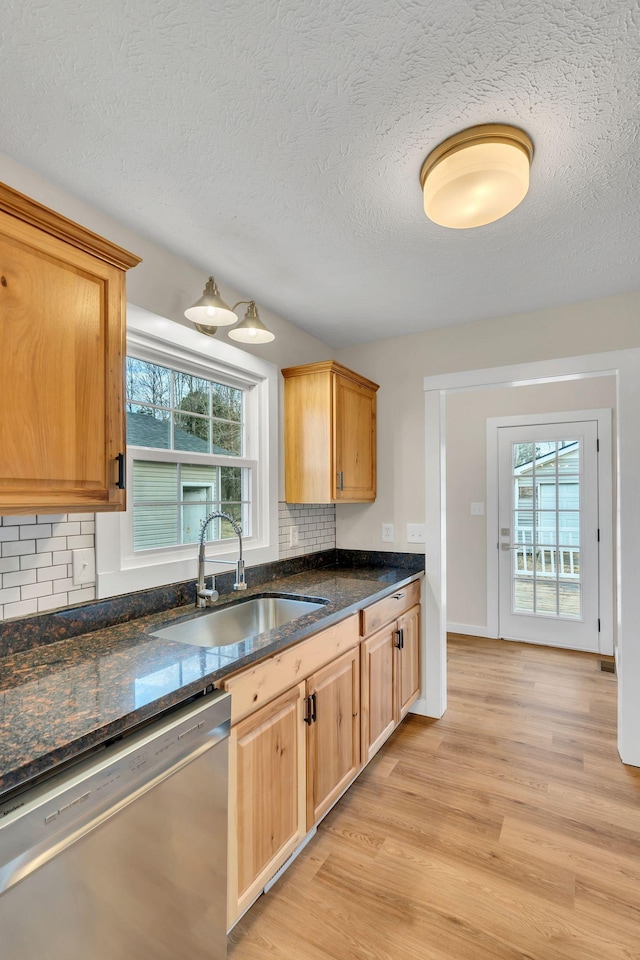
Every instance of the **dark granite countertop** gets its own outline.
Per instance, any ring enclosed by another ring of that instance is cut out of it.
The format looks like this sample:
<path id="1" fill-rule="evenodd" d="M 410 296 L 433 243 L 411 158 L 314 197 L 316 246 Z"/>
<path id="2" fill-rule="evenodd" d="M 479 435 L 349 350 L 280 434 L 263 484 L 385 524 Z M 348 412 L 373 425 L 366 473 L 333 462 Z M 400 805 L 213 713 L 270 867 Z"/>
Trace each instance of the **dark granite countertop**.
<path id="1" fill-rule="evenodd" d="M 26 784 L 35 777 L 183 701 L 241 667 L 268 656 L 328 626 L 422 575 L 403 566 L 354 566 L 318 568 L 252 585 L 245 593 L 222 596 L 216 608 L 269 593 L 326 599 L 325 606 L 296 620 L 244 642 L 221 648 L 206 649 L 155 638 L 153 632 L 172 622 L 207 615 L 208 611 L 195 611 L 192 605 L 183 605 L 60 640 L 36 644 L 0 657 L 0 795 Z"/>

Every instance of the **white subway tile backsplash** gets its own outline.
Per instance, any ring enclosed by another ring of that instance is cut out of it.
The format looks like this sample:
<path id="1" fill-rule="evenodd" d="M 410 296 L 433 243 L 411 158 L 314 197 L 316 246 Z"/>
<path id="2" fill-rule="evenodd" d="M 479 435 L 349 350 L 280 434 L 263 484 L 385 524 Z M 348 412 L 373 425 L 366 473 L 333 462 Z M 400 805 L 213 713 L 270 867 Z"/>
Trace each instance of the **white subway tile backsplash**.
<path id="1" fill-rule="evenodd" d="M 66 578 L 53 581 L 53 590 L 55 594 L 57 594 L 71 590 L 74 588 L 74 582 L 72 577 L 68 577 Z"/>
<path id="2" fill-rule="evenodd" d="M 61 536 L 79 535 L 81 531 L 80 521 L 65 521 L 52 524 L 52 535 L 56 537 Z"/>
<path id="3" fill-rule="evenodd" d="M 20 565 L 21 569 L 35 569 L 52 565 L 52 553 L 41 553 L 28 556 L 24 556 L 20 558 Z"/>
<path id="4" fill-rule="evenodd" d="M 36 540 L 36 546 L 37 552 L 60 551 L 65 550 L 67 546 L 67 539 L 64 537 L 50 537 Z"/>
<path id="5" fill-rule="evenodd" d="M 67 594 L 62 593 L 62 594 L 53 595 L 39 598 L 37 602 L 38 608 L 38 612 L 41 612 L 67 606 L 68 604 Z"/>
<path id="6" fill-rule="evenodd" d="M 284 559 L 335 548 L 336 542 L 335 505 L 294 505 L 281 502 L 279 506 L 279 557 Z M 295 526 L 298 530 L 298 546 L 291 547 L 290 530 Z"/>
<path id="7" fill-rule="evenodd" d="M 95 518 L 93 514 L 49 514 L 47 515 L 0 518 L 0 619 L 25 616 L 95 599 L 95 584 L 79 588 L 73 583 L 72 550 L 80 548 L 95 548 Z M 331 505 L 294 505 L 279 503 L 279 556 L 283 559 L 335 548 L 335 507 Z M 298 545 L 291 548 L 291 529 L 294 525 L 298 530 Z"/>
<path id="8" fill-rule="evenodd" d="M 0 527 L 0 542 L 15 541 L 19 540 L 19 527 Z"/>
<path id="9" fill-rule="evenodd" d="M 52 582 L 50 581 L 43 583 L 39 583 L 26 585 L 21 588 L 22 599 L 32 599 L 52 594 Z"/>
<path id="10" fill-rule="evenodd" d="M 0 590 L 0 604 L 8 604 L 21 600 L 21 587 L 12 587 L 10 588 Z"/>
<path id="11" fill-rule="evenodd" d="M 29 616 L 38 612 L 37 600 L 33 599 L 4 605 L 3 610 L 3 619 L 7 619 L 15 617 Z"/>
<path id="12" fill-rule="evenodd" d="M 95 543 L 95 518 L 93 514 L 59 514 L 0 518 L 0 620 L 12 617 L 26 616 L 95 598 L 95 586 L 75 590 L 72 575 L 72 549 L 78 547 L 93 548 Z"/>
<path id="13" fill-rule="evenodd" d="M 65 550 L 57 551 L 53 550 L 53 557 L 52 561 L 54 565 L 61 564 L 67 564 L 72 563 L 72 550 Z"/>
<path id="14" fill-rule="evenodd" d="M 79 535 L 77 536 L 67 536 L 67 547 L 72 550 L 82 548 L 94 547 L 94 535 Z"/>
<path id="15" fill-rule="evenodd" d="M 28 584 L 35 583 L 37 578 L 35 570 L 25 570 L 23 571 L 9 572 L 2 574 L 2 585 L 4 588 L 18 586 L 22 586 Z"/>
<path id="16" fill-rule="evenodd" d="M 35 554 L 36 550 L 35 545 L 35 540 L 26 540 L 22 541 L 11 541 L 2 543 L 2 557 L 13 556 L 19 556 L 31 554 Z"/>
<path id="17" fill-rule="evenodd" d="M 37 578 L 38 582 L 57 580 L 67 578 L 68 574 L 68 564 L 61 564 L 63 565 L 49 566 L 38 569 L 37 574 Z"/>
<path id="18" fill-rule="evenodd" d="M 89 587 L 82 589 L 69 592 L 68 597 L 68 601 L 69 605 L 77 603 L 89 601 L 95 599 L 95 587 Z"/>
<path id="19" fill-rule="evenodd" d="M 21 540 L 33 539 L 39 537 L 47 537 L 51 535 L 51 524 L 45 524 L 41 525 L 35 524 L 25 524 L 18 527 Z"/>

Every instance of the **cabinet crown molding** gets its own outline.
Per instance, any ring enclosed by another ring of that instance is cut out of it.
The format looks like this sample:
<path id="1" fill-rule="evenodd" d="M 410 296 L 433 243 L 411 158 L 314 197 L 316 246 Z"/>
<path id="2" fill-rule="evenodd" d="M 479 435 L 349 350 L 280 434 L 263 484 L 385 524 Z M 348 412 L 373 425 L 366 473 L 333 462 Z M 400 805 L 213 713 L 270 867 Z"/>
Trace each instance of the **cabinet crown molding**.
<path id="1" fill-rule="evenodd" d="M 141 262 L 141 258 L 98 235 L 3 183 L 0 181 L 0 211 L 32 225 L 49 234 L 122 270 L 128 270 Z"/>
<path id="2" fill-rule="evenodd" d="M 379 385 L 358 373 L 333 360 L 329 360 L 320 362 L 290 367 L 281 369 L 282 374 L 286 379 L 299 376 L 306 376 L 316 373 L 334 373 L 344 378 L 366 387 L 374 391 L 379 390 Z"/>

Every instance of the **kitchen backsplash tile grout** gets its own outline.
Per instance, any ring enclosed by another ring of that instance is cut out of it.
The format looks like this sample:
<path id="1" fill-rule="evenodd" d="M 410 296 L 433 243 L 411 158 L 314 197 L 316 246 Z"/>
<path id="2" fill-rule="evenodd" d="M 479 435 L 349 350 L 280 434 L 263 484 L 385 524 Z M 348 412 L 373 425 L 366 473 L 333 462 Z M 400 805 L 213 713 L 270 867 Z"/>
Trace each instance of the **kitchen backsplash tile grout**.
<path id="1" fill-rule="evenodd" d="M 73 585 L 72 551 L 79 548 L 95 550 L 95 514 L 56 514 L 0 517 L 0 621 L 62 608 L 95 599 L 95 584 Z M 336 548 L 336 514 L 334 505 L 312 504 L 295 505 L 279 502 L 279 559 L 287 559 Z M 293 527 L 297 529 L 297 545 L 291 545 Z"/>

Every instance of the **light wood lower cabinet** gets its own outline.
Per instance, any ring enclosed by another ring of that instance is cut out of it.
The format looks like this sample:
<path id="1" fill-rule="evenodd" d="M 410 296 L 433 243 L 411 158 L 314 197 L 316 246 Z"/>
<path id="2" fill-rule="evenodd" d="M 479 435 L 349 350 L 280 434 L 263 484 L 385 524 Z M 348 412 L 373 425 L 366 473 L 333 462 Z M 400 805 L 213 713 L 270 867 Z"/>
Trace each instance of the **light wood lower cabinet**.
<path id="1" fill-rule="evenodd" d="M 368 762 L 380 748 L 396 727 L 396 698 L 395 694 L 396 660 L 394 649 L 396 629 L 393 623 L 362 642 L 361 647 L 362 679 L 362 744 L 363 762 Z"/>
<path id="2" fill-rule="evenodd" d="M 362 642 L 362 754 L 365 764 L 374 756 L 409 710 L 420 694 L 420 606 L 416 605 L 386 626 Z"/>
<path id="3" fill-rule="evenodd" d="M 228 886 L 228 919 L 230 926 L 254 899 L 304 838 L 307 832 L 306 811 L 306 730 L 303 720 L 303 706 L 305 702 L 305 684 L 301 683 L 231 728 L 230 743 L 229 786 L 230 796 Z"/>
<path id="4" fill-rule="evenodd" d="M 360 764 L 360 650 L 356 647 L 308 679 L 307 686 L 306 721 L 308 725 L 307 742 L 307 828 L 311 829 L 333 805 L 357 774 Z"/>
<path id="5" fill-rule="evenodd" d="M 398 694 L 398 705 L 397 722 L 402 720 L 419 695 L 420 685 L 419 660 L 420 642 L 420 606 L 417 605 L 397 619 L 397 628 L 399 633 L 397 650 L 398 676 L 397 686 Z"/>
<path id="6" fill-rule="evenodd" d="M 362 611 L 364 624 L 396 612 L 397 618 L 361 641 L 358 631 L 358 613 L 293 646 L 226 679 L 220 684 L 232 694 L 232 720 L 229 769 L 229 864 L 228 923 L 230 928 L 351 783 L 368 760 L 377 752 L 419 694 L 420 605 L 409 606 L 419 595 L 419 582 L 398 596 Z"/>

